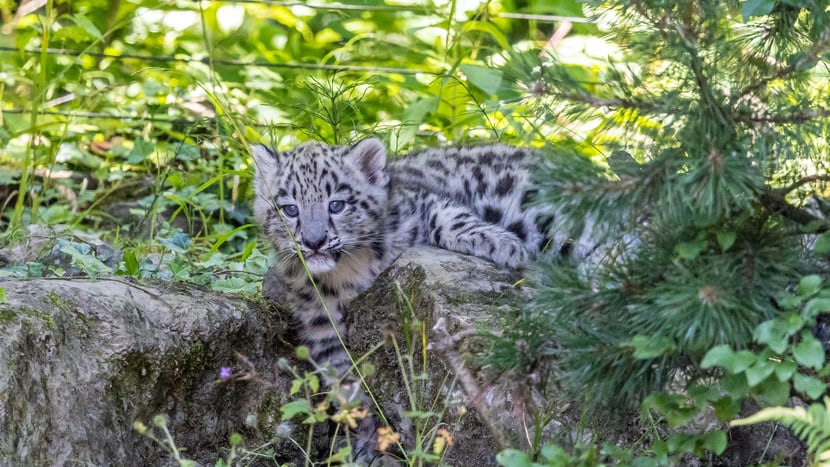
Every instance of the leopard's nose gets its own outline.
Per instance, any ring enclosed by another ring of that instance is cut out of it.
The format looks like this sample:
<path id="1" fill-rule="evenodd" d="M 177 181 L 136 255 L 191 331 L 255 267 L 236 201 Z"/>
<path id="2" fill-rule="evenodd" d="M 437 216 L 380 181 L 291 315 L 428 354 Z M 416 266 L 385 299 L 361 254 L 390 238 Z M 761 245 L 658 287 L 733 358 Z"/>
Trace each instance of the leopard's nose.
<path id="1" fill-rule="evenodd" d="M 303 244 L 307 247 L 313 251 L 318 251 L 322 247 L 326 240 L 326 236 L 324 235 L 317 237 L 303 237 Z"/>

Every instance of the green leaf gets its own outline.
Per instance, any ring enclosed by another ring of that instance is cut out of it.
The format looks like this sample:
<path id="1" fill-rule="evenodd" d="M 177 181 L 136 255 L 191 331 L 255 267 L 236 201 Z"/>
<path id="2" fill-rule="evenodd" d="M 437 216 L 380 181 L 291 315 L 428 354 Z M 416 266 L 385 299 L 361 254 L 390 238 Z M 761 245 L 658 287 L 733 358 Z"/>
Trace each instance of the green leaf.
<path id="1" fill-rule="evenodd" d="M 789 382 L 784 382 L 780 381 L 776 378 L 769 378 L 760 385 L 755 388 L 759 398 L 763 400 L 766 404 L 776 406 L 783 405 L 789 397 L 790 393 L 790 386 Z"/>
<path id="2" fill-rule="evenodd" d="M 168 238 L 158 238 L 159 243 L 174 253 L 187 253 L 188 250 L 191 244 L 191 238 L 185 233 L 181 232 L 177 232 Z"/>
<path id="3" fill-rule="evenodd" d="M 6 298 L 6 293 L 4 288 L 0 288 L 0 303 L 6 303 L 7 299 Z"/>
<path id="4" fill-rule="evenodd" d="M 716 238 L 718 243 L 723 251 L 729 250 L 733 245 L 736 239 L 736 233 L 733 231 L 728 231 L 724 232 L 718 231 L 716 234 Z"/>
<path id="5" fill-rule="evenodd" d="M 247 281 L 239 277 L 230 277 L 226 278 L 213 280 L 210 283 L 211 290 L 227 293 L 254 293 L 257 291 L 258 287 L 257 283 Z"/>
<path id="6" fill-rule="evenodd" d="M 129 276 L 136 277 L 140 276 L 140 264 L 136 256 L 135 250 L 131 248 L 123 250 L 123 259 L 124 273 Z"/>
<path id="7" fill-rule="evenodd" d="M 713 403 L 713 407 L 718 420 L 723 422 L 735 419 L 740 413 L 743 397 L 739 396 L 734 398 L 730 396 L 726 396 L 719 399 Z"/>
<path id="8" fill-rule="evenodd" d="M 245 262 L 251 254 L 256 246 L 257 242 L 256 240 L 252 240 L 245 246 L 240 255 L 240 260 L 241 262 Z"/>
<path id="9" fill-rule="evenodd" d="M 819 255 L 825 255 L 830 253 L 830 231 L 828 231 L 819 236 L 816 240 L 814 248 L 814 252 Z"/>
<path id="10" fill-rule="evenodd" d="M 773 9 L 777 3 L 776 0 L 745 0 L 741 6 L 742 17 L 744 22 L 748 21 L 751 16 L 761 16 L 769 14 Z"/>
<path id="11" fill-rule="evenodd" d="M 827 389 L 827 385 L 820 379 L 800 373 L 795 373 L 793 380 L 795 389 L 798 391 L 807 393 L 810 398 L 817 399 L 826 393 Z"/>
<path id="12" fill-rule="evenodd" d="M 820 296 L 810 299 L 804 307 L 803 314 L 805 318 L 811 320 L 816 318 L 820 314 L 830 312 L 830 298 L 825 298 Z"/>
<path id="13" fill-rule="evenodd" d="M 704 250 L 706 245 L 705 241 L 699 241 L 686 242 L 682 242 L 676 245 L 675 248 L 676 253 L 683 259 L 688 260 L 692 260 L 698 257 L 700 253 Z"/>
<path id="14" fill-rule="evenodd" d="M 779 363 L 775 367 L 775 374 L 779 381 L 788 381 L 796 371 L 798 366 L 796 362 L 792 360 L 788 359 Z"/>
<path id="15" fill-rule="evenodd" d="M 312 393 L 317 393 L 320 387 L 320 383 L 319 379 L 317 375 L 312 373 L 306 376 L 307 383 Z"/>
<path id="16" fill-rule="evenodd" d="M 497 454 L 496 459 L 499 464 L 505 467 L 533 467 L 539 465 L 532 462 L 531 459 L 527 453 L 514 449 L 507 449 Z"/>
<path id="17" fill-rule="evenodd" d="M 133 143 L 133 147 L 127 155 L 127 162 L 131 164 L 141 164 L 148 156 L 154 152 L 155 146 L 152 142 L 138 137 Z"/>
<path id="18" fill-rule="evenodd" d="M 701 363 L 702 368 L 707 369 L 716 366 L 722 366 L 729 374 L 735 374 L 743 372 L 751 365 L 758 360 L 757 356 L 751 352 L 745 350 L 737 352 L 733 352 L 731 348 L 724 344 L 711 348 L 704 357 Z"/>
<path id="19" fill-rule="evenodd" d="M 726 367 L 732 364 L 729 363 L 734 356 L 734 353 L 730 346 L 726 344 L 721 344 L 710 349 L 701 361 L 701 368 L 706 369 L 716 366 Z"/>
<path id="20" fill-rule="evenodd" d="M 284 421 L 291 419 L 298 414 L 311 415 L 313 412 L 309 402 L 304 399 L 299 399 L 301 400 L 292 401 L 282 405 L 281 409 L 282 413 L 281 420 Z"/>
<path id="21" fill-rule="evenodd" d="M 568 459 L 567 453 L 564 449 L 559 446 L 549 443 L 544 445 L 540 451 L 541 456 L 546 460 L 550 462 L 560 460 Z"/>
<path id="22" fill-rule="evenodd" d="M 753 387 L 764 381 L 774 372 L 775 368 L 773 364 L 766 360 L 757 360 L 755 364 L 746 369 L 746 375 L 748 384 Z"/>
<path id="23" fill-rule="evenodd" d="M 750 388 L 748 384 L 744 373 L 737 374 L 726 374 L 721 380 L 721 386 L 734 398 L 742 398 L 749 394 Z"/>
<path id="24" fill-rule="evenodd" d="M 492 37 L 499 45 L 502 50 L 510 50 L 511 48 L 507 39 L 503 32 L 491 22 L 473 21 L 466 21 L 462 29 L 462 33 L 466 33 L 472 31 L 477 31 L 485 33 Z"/>
<path id="25" fill-rule="evenodd" d="M 293 396 L 294 395 L 299 392 L 303 385 L 303 380 L 299 378 L 293 380 L 291 386 L 289 394 Z"/>
<path id="26" fill-rule="evenodd" d="M 92 254 L 86 254 L 82 253 L 77 249 L 71 245 L 67 245 L 60 248 L 60 251 L 68 255 L 72 258 L 72 264 L 80 269 L 89 276 L 94 277 L 102 273 L 108 273 L 112 272 L 112 268 L 111 268 L 99 260 Z"/>
<path id="27" fill-rule="evenodd" d="M 494 95 L 498 90 L 501 84 L 503 73 L 501 70 L 497 70 L 476 65 L 467 64 L 463 64 L 458 67 L 471 83 L 488 95 Z"/>
<path id="28" fill-rule="evenodd" d="M 765 344 L 774 352 L 779 355 L 784 353 L 789 345 L 789 338 L 804 327 L 805 321 L 798 314 L 790 313 L 777 319 L 766 321 L 757 326 L 753 334 L 754 338 L 758 343 Z"/>
<path id="29" fill-rule="evenodd" d="M 808 330 L 801 333 L 801 341 L 797 344 L 793 350 L 793 356 L 800 365 L 818 370 L 823 366 L 825 359 L 824 349 L 821 344 Z"/>
<path id="30" fill-rule="evenodd" d="M 710 432 L 705 435 L 703 442 L 704 447 L 708 450 L 713 452 L 716 455 L 720 455 L 725 449 L 727 445 L 727 437 L 725 431 L 720 430 L 716 430 Z"/>
<path id="31" fill-rule="evenodd" d="M 797 294 L 801 297 L 806 297 L 811 295 L 818 291 L 821 285 L 822 280 L 820 276 L 816 275 L 809 275 L 801 278 L 798 288 Z"/>
<path id="32" fill-rule="evenodd" d="M 619 344 L 625 347 L 634 347 L 634 357 L 638 359 L 647 359 L 654 358 L 671 353 L 677 348 L 674 340 L 668 337 L 662 336 L 643 336 L 637 335 L 630 340 Z"/>
<path id="33" fill-rule="evenodd" d="M 72 16 L 72 20 L 87 33 L 94 38 L 98 40 L 104 39 L 100 31 L 85 15 L 80 14 L 76 14 Z"/>

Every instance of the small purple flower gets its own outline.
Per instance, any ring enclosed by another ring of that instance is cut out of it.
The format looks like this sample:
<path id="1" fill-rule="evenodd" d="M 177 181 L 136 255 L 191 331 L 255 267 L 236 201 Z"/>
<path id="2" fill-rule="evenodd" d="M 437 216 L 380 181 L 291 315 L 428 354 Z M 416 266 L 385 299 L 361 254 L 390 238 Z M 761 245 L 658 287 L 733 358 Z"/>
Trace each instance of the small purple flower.
<path id="1" fill-rule="evenodd" d="M 221 380 L 226 380 L 230 378 L 231 376 L 231 369 L 228 367 L 221 367 L 220 370 L 220 376 L 219 376 Z"/>
<path id="2" fill-rule="evenodd" d="M 538 374 L 534 372 L 529 375 L 529 379 L 532 381 L 536 382 L 538 379 Z"/>

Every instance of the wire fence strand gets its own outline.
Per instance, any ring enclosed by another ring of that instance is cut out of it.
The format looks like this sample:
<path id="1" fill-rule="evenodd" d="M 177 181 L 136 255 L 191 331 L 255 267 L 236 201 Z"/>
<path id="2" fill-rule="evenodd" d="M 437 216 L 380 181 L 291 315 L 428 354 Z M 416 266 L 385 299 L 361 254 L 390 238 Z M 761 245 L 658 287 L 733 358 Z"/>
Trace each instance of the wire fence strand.
<path id="1" fill-rule="evenodd" d="M 197 119 L 192 119 L 177 117 L 171 117 L 147 115 L 127 115 L 111 114 L 99 112 L 79 111 L 60 111 L 17 109 L 0 109 L 0 115 L 5 114 L 24 115 L 31 114 L 35 112 L 39 115 L 57 116 L 68 118 L 81 118 L 103 120 L 132 121 L 163 123 L 188 127 L 206 124 L 210 122 L 216 122 L 216 117 L 205 117 Z M 290 128 L 294 126 L 289 123 L 270 123 L 248 122 L 247 125 L 259 128 Z"/>
<path id="2" fill-rule="evenodd" d="M 350 71 L 370 73 L 414 75 L 419 74 L 426 74 L 439 76 L 443 73 L 428 70 L 391 67 L 384 67 L 349 65 L 337 65 L 302 63 L 276 63 L 270 62 L 213 58 L 206 56 L 197 58 L 184 56 L 159 56 L 136 54 L 120 54 L 62 49 L 56 48 L 47 48 L 46 53 L 50 55 L 79 56 L 86 56 L 98 58 L 125 59 L 131 59 L 152 62 L 177 63 L 191 63 L 214 64 L 236 66 L 254 66 L 272 68 L 295 69 L 330 71 Z M 9 52 L 22 53 L 30 55 L 40 55 L 42 50 L 34 49 L 19 49 L 7 46 L 0 46 L 0 52 Z"/>

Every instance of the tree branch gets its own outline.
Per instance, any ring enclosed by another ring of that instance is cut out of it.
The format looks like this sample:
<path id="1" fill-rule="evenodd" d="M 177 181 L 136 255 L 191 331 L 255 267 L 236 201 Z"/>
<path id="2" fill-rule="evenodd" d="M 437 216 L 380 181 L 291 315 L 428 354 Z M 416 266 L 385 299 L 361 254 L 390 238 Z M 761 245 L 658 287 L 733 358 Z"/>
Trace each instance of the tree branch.
<path id="1" fill-rule="evenodd" d="M 774 80 L 783 79 L 794 73 L 814 67 L 818 58 L 830 43 L 830 26 L 824 30 L 808 52 L 801 57 L 794 63 L 777 71 L 773 75 L 762 78 L 746 87 L 739 92 L 739 96 L 742 97 L 751 94 L 764 87 Z"/>
<path id="2" fill-rule="evenodd" d="M 804 123 L 817 118 L 825 118 L 830 117 L 830 109 L 819 109 L 785 115 L 768 115 L 764 116 L 742 115 L 736 115 L 734 120 L 745 123 L 768 123 L 777 124 L 796 123 L 794 124 Z"/>
<path id="3" fill-rule="evenodd" d="M 780 215 L 803 226 L 813 223 L 819 223 L 824 222 L 826 224 L 815 230 L 815 234 L 830 230 L 830 225 L 827 225 L 825 220 L 815 216 L 806 210 L 796 207 L 788 203 L 784 197 L 783 193 L 776 190 L 768 189 L 765 193 L 761 194 L 760 199 L 761 204 L 771 213 Z"/>
<path id="4" fill-rule="evenodd" d="M 787 194 L 800 187 L 807 184 L 824 181 L 825 182 L 830 182 L 830 175 L 809 175 L 811 176 L 806 176 L 792 183 L 786 187 L 780 189 L 775 191 L 783 194 Z"/>

